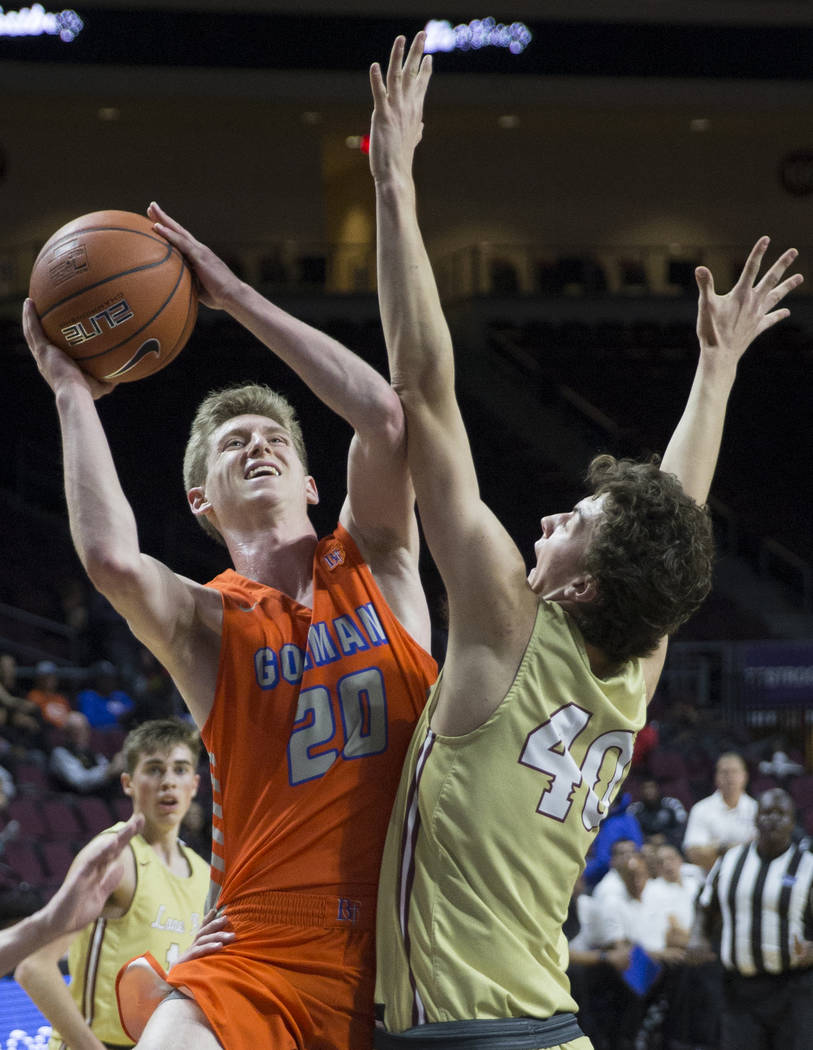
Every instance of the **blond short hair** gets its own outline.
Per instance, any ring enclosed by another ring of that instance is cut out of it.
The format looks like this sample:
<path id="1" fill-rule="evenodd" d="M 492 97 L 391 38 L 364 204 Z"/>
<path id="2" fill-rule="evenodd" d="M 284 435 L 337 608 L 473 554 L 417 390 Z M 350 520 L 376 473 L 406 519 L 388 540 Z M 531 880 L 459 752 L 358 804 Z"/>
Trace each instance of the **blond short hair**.
<path id="1" fill-rule="evenodd" d="M 249 383 L 231 386 L 209 393 L 201 403 L 193 420 L 184 456 L 183 473 L 185 491 L 204 486 L 207 478 L 207 464 L 211 437 L 220 426 L 232 418 L 243 415 L 257 415 L 269 418 L 284 428 L 290 436 L 306 474 L 308 473 L 307 455 L 301 428 L 294 409 L 285 397 L 263 384 Z M 201 515 L 197 520 L 204 530 L 220 543 L 224 543 L 222 536 L 209 519 Z"/>

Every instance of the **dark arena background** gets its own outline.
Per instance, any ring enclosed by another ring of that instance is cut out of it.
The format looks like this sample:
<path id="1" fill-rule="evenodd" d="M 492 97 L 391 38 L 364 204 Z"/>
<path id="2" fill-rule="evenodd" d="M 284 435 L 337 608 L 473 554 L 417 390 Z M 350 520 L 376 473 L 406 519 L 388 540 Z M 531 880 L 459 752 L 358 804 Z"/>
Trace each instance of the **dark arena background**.
<path id="1" fill-rule="evenodd" d="M 541 514 L 569 508 L 581 496 L 584 465 L 599 450 L 638 456 L 663 449 L 687 395 L 696 360 L 694 266 L 703 262 L 726 291 L 759 234 L 772 236 L 771 257 L 796 246 L 806 283 L 788 299 L 792 317 L 758 339 L 739 370 L 711 502 L 719 550 L 713 594 L 675 639 L 625 791 L 635 800 L 647 776 L 686 808 L 711 792 L 717 755 L 735 749 L 748 762 L 752 795 L 776 782 L 776 752 L 800 768 L 783 781 L 798 804 L 798 836 L 813 834 L 813 67 L 813 1 L 798 0 L 515 0 L 514 6 L 447 0 L 437 7 L 411 0 L 239 0 L 229 6 L 200 0 L 131 4 L 94 0 L 93 6 L 0 8 L 0 310 L 2 566 L 0 570 L 0 650 L 17 660 L 17 694 L 26 695 L 42 660 L 56 664 L 61 692 L 72 698 L 93 677 L 100 661 L 112 661 L 122 690 L 160 693 L 167 708 L 181 711 L 177 696 L 86 582 L 67 532 L 56 411 L 22 338 L 20 311 L 36 252 L 61 224 L 102 208 L 143 212 L 154 199 L 273 301 L 344 342 L 383 370 L 386 362 L 376 300 L 374 195 L 366 151 L 370 109 L 368 66 L 387 59 L 393 36 L 429 26 L 437 49 L 416 168 L 421 221 L 455 340 L 459 391 L 486 502 L 495 507 L 530 560 Z M 313 514 L 319 531 L 332 528 L 344 488 L 348 431 L 265 349 L 228 318 L 203 308 L 189 345 L 165 371 L 116 390 L 99 407 L 144 549 L 193 579 L 206 580 L 226 566 L 226 553 L 205 537 L 188 512 L 181 479 L 183 449 L 194 408 L 206 391 L 233 381 L 257 378 L 283 391 L 297 404 L 322 501 Z M 58 886 L 76 849 L 128 807 L 111 794 L 101 816 L 49 777 L 46 752 L 38 759 L 0 725 L 0 761 L 17 785 L 0 810 L 0 877 L 9 900 L 0 917 L 5 924 Z M 42 1045 L 44 1021 L 10 977 L 0 980 L 0 1049 Z M 689 1036 L 659 1031 L 651 1009 L 632 1043 L 614 1042 L 618 1019 L 605 1015 L 595 1050 L 694 1047 Z M 424 568 L 442 657 L 444 596 L 428 558 Z M 121 741 L 119 729 L 96 735 L 93 746 L 112 757 Z M 202 791 L 198 837 L 206 843 L 208 790 Z M 74 822 L 47 819 L 57 802 Z M 1 833 L 17 819 L 25 834 Z"/>

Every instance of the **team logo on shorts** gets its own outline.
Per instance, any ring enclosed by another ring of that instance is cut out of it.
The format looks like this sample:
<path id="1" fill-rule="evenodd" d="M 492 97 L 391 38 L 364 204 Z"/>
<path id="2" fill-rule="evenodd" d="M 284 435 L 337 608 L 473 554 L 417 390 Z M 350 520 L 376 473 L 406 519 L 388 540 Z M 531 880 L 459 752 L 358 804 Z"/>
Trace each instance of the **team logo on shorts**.
<path id="1" fill-rule="evenodd" d="M 338 900 L 338 908 L 337 919 L 355 924 L 359 918 L 361 905 L 359 901 L 348 898 L 340 897 Z"/>

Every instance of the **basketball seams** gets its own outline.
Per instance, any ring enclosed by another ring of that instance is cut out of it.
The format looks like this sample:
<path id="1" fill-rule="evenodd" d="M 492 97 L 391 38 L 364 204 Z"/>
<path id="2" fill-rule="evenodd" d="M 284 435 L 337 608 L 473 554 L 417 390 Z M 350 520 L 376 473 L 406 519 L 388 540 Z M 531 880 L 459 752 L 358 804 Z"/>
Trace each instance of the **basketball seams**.
<path id="1" fill-rule="evenodd" d="M 109 210 L 82 216 L 58 230 L 38 254 L 31 274 L 29 295 L 41 309 L 40 317 L 48 334 L 86 373 L 118 384 L 154 374 L 171 361 L 182 349 L 192 333 L 198 313 L 198 298 L 194 275 L 182 253 L 156 231 L 150 221 L 130 212 Z"/>
<path id="2" fill-rule="evenodd" d="M 51 312 L 74 299 L 111 281 L 120 279 L 135 273 L 155 268 L 165 264 L 175 252 L 180 258 L 180 254 L 174 246 L 167 244 L 168 250 L 161 259 L 122 271 L 116 273 L 84 287 L 68 296 L 56 302 L 46 310 L 39 314 L 41 322 Z M 127 232 L 139 232 L 137 231 L 123 231 Z"/>
<path id="3" fill-rule="evenodd" d="M 120 342 L 97 353 L 84 356 L 75 356 L 74 359 L 80 366 L 85 362 L 97 359 L 119 349 L 144 331 L 166 308 L 174 297 L 181 283 L 184 272 L 187 268 L 185 261 L 181 255 L 177 253 L 181 264 L 177 278 L 167 298 L 158 307 L 152 315 L 136 330 L 132 332 Z"/>

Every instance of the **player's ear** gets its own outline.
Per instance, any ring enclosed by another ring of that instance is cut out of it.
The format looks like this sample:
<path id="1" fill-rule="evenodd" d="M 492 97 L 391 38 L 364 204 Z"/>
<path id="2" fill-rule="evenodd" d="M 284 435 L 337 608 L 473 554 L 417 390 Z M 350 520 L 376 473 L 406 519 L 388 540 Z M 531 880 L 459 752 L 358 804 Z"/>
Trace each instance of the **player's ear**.
<path id="1" fill-rule="evenodd" d="M 319 502 L 319 496 L 315 480 L 312 476 L 307 475 L 305 480 L 306 494 L 306 502 L 310 505 L 317 505 Z"/>
<path id="2" fill-rule="evenodd" d="M 211 509 L 211 505 L 206 497 L 204 489 L 202 486 L 191 488 L 187 493 L 187 497 L 192 513 L 196 516 L 204 515 Z"/>
<path id="3" fill-rule="evenodd" d="M 120 778 L 122 789 L 125 795 L 132 796 L 131 778 L 130 774 L 125 771 L 120 774 Z"/>
<path id="4" fill-rule="evenodd" d="M 579 604 L 589 603 L 595 601 L 598 595 L 598 587 L 595 578 L 588 574 L 577 577 L 566 586 L 564 592 L 564 600 Z"/>

